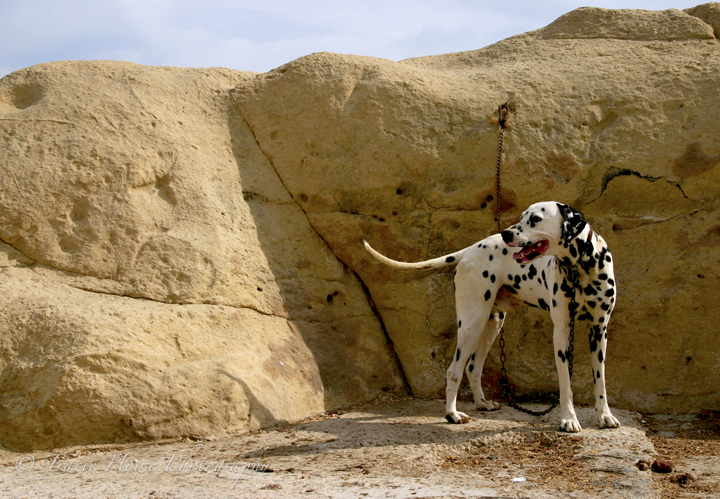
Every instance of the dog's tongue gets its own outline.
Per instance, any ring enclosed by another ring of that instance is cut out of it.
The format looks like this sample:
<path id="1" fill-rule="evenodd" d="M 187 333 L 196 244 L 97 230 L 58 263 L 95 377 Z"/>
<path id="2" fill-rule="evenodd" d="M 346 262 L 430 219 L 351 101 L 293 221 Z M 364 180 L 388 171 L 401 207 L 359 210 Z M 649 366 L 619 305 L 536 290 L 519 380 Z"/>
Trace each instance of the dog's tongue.
<path id="1" fill-rule="evenodd" d="M 524 248 L 520 251 L 513 254 L 514 260 L 520 263 L 531 260 L 535 257 L 541 255 L 546 250 L 548 246 L 548 242 L 545 240 L 540 240 L 535 243 Z M 531 254 L 535 254 L 531 258 Z"/>
<path id="2" fill-rule="evenodd" d="M 518 261 L 522 261 L 523 259 L 527 257 L 527 256 L 531 250 L 532 246 L 527 246 L 529 247 L 524 248 L 520 251 L 513 254 L 513 256 L 514 260 Z"/>

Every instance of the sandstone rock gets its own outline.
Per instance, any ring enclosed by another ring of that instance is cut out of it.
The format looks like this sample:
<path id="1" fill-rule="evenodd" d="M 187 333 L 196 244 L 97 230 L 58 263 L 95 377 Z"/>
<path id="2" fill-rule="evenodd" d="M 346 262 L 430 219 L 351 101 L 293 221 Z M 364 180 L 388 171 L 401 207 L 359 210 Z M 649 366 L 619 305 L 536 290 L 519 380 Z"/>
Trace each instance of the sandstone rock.
<path id="1" fill-rule="evenodd" d="M 673 9 L 662 11 L 638 11 L 614 10 L 590 7 L 585 7 L 572 11 L 537 32 L 542 38 L 551 39 L 615 39 L 644 41 L 655 40 L 714 39 L 713 27 L 692 12 Z"/>
<path id="2" fill-rule="evenodd" d="M 720 37 L 720 2 L 712 2 L 697 6 L 693 8 L 687 9 L 684 12 L 696 17 L 707 23 L 712 27 L 716 38 Z"/>
<path id="3" fill-rule="evenodd" d="M 370 290 L 414 394 L 429 397 L 442 394 L 455 334 L 452 278 L 449 272 L 415 274 L 387 269 L 363 252 L 362 239 L 396 260 L 421 260 L 460 249 L 495 232 L 495 159 L 498 131 L 490 122 L 498 105 L 509 99 L 513 120 L 506 136 L 503 172 L 502 223 L 509 226 L 527 205 L 553 198 L 584 211 L 615 253 L 619 300 L 610 330 L 609 391 L 613 404 L 649 411 L 690 410 L 717 406 L 719 387 L 713 382 L 720 344 L 712 338 L 720 309 L 713 304 L 716 278 L 720 148 L 718 142 L 720 48 L 709 23 L 717 3 L 683 11 L 612 11 L 590 8 L 573 11 L 542 30 L 520 35 L 477 51 L 412 59 L 395 63 L 386 60 L 316 53 L 238 85 L 233 95 L 261 147 L 313 225 L 343 262 L 356 271 Z M 525 310 L 507 321 L 508 371 L 521 390 L 557 390 L 549 316 Z M 587 347 L 581 328 L 577 337 L 576 400 L 592 399 Z M 497 352 L 492 352 L 485 374 L 497 376 Z"/>
<path id="4" fill-rule="evenodd" d="M 455 335 L 452 271 L 413 273 L 384 268 L 363 251 L 362 238 L 395 259 L 420 260 L 460 249 L 495 232 L 495 158 L 499 130 L 490 121 L 499 104 L 509 99 L 513 119 L 506 135 L 502 180 L 501 224 L 509 226 L 530 203 L 553 198 L 582 210 L 615 254 L 619 301 L 609 330 L 608 389 L 612 405 L 654 412 L 717 409 L 719 341 L 714 331 L 720 312 L 714 301 L 720 255 L 720 150 L 718 143 L 720 48 L 717 38 L 717 2 L 688 9 L 657 12 L 579 8 L 546 27 L 476 51 L 395 61 L 324 53 L 309 55 L 263 75 L 219 69 L 152 68 L 113 62 L 69 62 L 45 64 L 14 73 L 0 80 L 0 278 L 3 284 L 0 356 L 0 443 L 19 450 L 83 443 L 233 431 L 292 420 L 403 388 L 403 373 L 415 396 L 442 396 Z M 556 390 L 550 318 L 537 310 L 522 310 L 506 321 L 507 369 L 520 391 Z M 589 402 L 592 386 L 582 328 L 576 333 L 575 399 Z M 490 389 L 499 367 L 495 349 L 485 367 Z"/>
<path id="5" fill-rule="evenodd" d="M 3 389 L 0 443 L 18 449 L 137 438 L 218 433 L 300 419 L 330 409 L 367 400 L 403 384 L 391 349 L 359 279 L 332 254 L 277 177 L 245 123 L 239 119 L 226 90 L 254 74 L 217 69 L 197 70 L 143 67 L 126 63 L 76 63 L 44 64 L 8 75 L 0 84 L 0 122 L 3 157 L 0 173 L 0 231 L 4 289 L 13 291 L 3 296 L 4 334 L 0 368 Z"/>

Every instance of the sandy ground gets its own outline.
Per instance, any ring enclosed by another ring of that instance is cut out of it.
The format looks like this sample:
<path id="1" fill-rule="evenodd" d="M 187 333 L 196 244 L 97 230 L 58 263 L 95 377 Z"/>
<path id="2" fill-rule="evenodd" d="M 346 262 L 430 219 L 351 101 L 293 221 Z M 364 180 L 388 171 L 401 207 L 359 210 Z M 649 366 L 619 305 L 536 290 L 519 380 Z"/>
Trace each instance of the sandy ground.
<path id="1" fill-rule="evenodd" d="M 469 403 L 459 405 L 474 418 L 468 425 L 448 425 L 443 418 L 443 401 L 387 398 L 374 403 L 314 418 L 300 423 L 232 437 L 164 442 L 80 447 L 28 454 L 0 452 L 0 497 L 25 498 L 295 498 L 299 497 L 368 498 L 616 498 L 699 498 L 720 497 L 720 427 L 715 414 L 677 417 L 647 416 L 615 409 L 623 428 L 599 430 L 591 408 L 578 408 L 584 430 L 579 434 L 557 433 L 557 411 L 538 419 L 507 408 L 487 413 L 476 412 Z M 663 474 L 638 469 L 637 462 L 657 459 L 672 462 L 673 472 Z"/>

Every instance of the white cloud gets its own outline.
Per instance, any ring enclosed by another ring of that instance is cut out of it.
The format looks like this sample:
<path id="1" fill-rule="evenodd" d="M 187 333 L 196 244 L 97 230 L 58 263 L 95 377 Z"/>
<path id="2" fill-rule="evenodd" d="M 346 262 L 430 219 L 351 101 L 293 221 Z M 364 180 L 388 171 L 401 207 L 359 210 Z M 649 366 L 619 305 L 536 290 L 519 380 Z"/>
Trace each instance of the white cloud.
<path id="1" fill-rule="evenodd" d="M 128 60 L 142 64 L 196 67 L 223 66 L 244 70 L 265 71 L 312 52 L 327 51 L 387 58 L 391 60 L 481 48 L 501 39 L 546 25 L 562 14 L 582 5 L 583 1 L 557 0 L 544 2 L 509 0 L 494 3 L 465 0 L 281 0 L 248 1 L 244 0 L 3 0 L 0 5 L 0 77 L 12 70 L 47 61 L 75 59 L 105 59 Z M 674 2 L 663 0 L 597 0 L 594 4 L 606 7 L 661 9 L 672 7 Z"/>

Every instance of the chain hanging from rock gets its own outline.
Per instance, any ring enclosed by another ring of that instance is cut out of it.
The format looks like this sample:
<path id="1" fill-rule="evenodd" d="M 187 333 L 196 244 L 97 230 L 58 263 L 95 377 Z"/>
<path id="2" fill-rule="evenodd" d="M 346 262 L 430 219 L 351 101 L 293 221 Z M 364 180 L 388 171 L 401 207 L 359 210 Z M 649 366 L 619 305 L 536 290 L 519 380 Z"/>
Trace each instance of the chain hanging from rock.
<path id="1" fill-rule="evenodd" d="M 501 377 L 498 384 L 508 405 L 524 413 L 538 417 L 546 415 L 558 406 L 558 401 L 553 402 L 550 407 L 542 411 L 535 411 L 521 406 L 516 402 L 514 391 L 507 376 L 505 365 L 506 357 L 504 351 L 505 344 L 504 333 L 504 327 L 501 327 L 499 334 L 500 357 L 501 367 Z M 508 102 L 500 105 L 498 109 L 499 141 L 496 168 L 496 214 L 497 230 L 499 234 L 502 230 L 500 212 L 501 214 L 501 170 L 502 152 L 505 129 L 509 118 L 509 112 Z M 575 314 L 571 312 L 577 309 L 574 294 L 571 300 L 570 327 L 569 345 L 565 356 L 568 362 L 570 378 L 572 378 L 573 368 L 573 361 L 574 324 Z M 571 267 L 561 267 L 573 284 L 573 290 L 577 287 L 578 278 L 577 271 Z"/>

